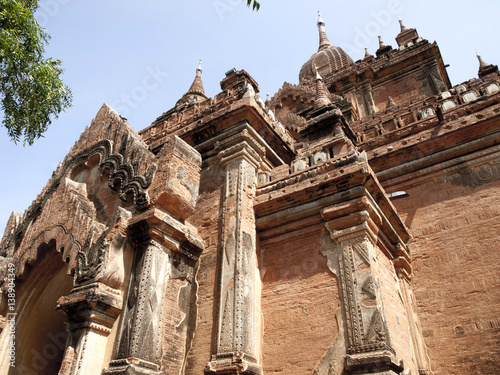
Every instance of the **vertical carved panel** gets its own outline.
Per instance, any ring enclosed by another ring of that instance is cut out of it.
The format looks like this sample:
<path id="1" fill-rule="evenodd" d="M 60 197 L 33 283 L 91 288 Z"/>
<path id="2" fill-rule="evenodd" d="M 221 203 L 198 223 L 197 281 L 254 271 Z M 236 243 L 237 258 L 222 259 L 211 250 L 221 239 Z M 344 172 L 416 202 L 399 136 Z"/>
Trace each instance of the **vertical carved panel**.
<path id="1" fill-rule="evenodd" d="M 253 223 L 248 223 L 248 215 L 247 211 L 250 206 L 245 200 L 249 197 L 249 189 L 254 189 L 251 178 L 255 175 L 255 169 L 243 159 L 227 167 L 226 200 L 226 215 L 229 219 L 225 224 L 224 232 L 227 239 L 223 242 L 221 266 L 221 287 L 219 317 L 219 331 L 217 349 L 219 353 L 238 351 L 242 351 L 249 354 L 255 351 L 253 340 L 255 336 L 255 329 L 254 325 L 255 315 L 253 297 L 255 287 L 254 283 L 256 266 L 255 249 L 252 235 L 248 233 Z"/>
<path id="2" fill-rule="evenodd" d="M 260 292 L 260 288 L 256 255 L 255 230 L 255 215 L 253 211 L 253 201 L 256 185 L 256 171 L 261 159 L 255 147 L 259 144 L 256 139 L 251 138 L 247 129 L 238 135 L 242 141 L 222 150 L 218 156 L 226 172 L 225 190 L 222 207 L 222 235 L 220 259 L 218 321 L 215 351 L 205 370 L 208 374 L 231 374 L 235 373 L 252 374 L 261 374 L 261 368 L 257 363 L 259 356 L 260 330 L 260 304 L 256 299 Z"/>
<path id="3" fill-rule="evenodd" d="M 363 345 L 363 331 L 364 333 L 363 320 L 361 314 L 361 307 L 359 303 L 356 291 L 358 284 L 356 272 L 354 265 L 354 257 L 352 249 L 352 244 L 347 243 L 343 243 L 340 245 L 341 253 L 339 263 L 339 270 L 342 292 L 343 303 L 346 314 L 347 331 L 349 344 L 348 347 L 353 348 Z"/>
<path id="4" fill-rule="evenodd" d="M 141 277 L 135 279 L 137 283 L 134 288 L 138 293 L 135 315 L 132 321 L 131 337 L 129 351 L 129 356 L 138 357 L 152 362 L 156 362 L 160 359 L 161 353 L 161 324 L 163 300 L 166 285 L 169 275 L 169 262 L 168 255 L 163 251 L 162 246 L 154 241 L 150 241 L 146 245 L 142 262 L 142 267 L 138 268 Z"/>
<path id="5" fill-rule="evenodd" d="M 140 366 L 145 367 L 147 371 L 142 373 L 150 373 L 159 369 L 162 352 L 162 331 L 161 324 L 162 320 L 163 302 L 166 287 L 170 274 L 170 260 L 162 245 L 153 240 L 147 240 L 139 246 L 136 252 L 133 267 L 133 273 L 130 284 L 128 297 L 124 313 L 120 341 L 116 357 L 117 359 L 111 362 L 110 367 L 103 373 L 126 373 L 122 367 L 126 367 L 129 363 L 128 358 L 137 358 Z"/>
<path id="6" fill-rule="evenodd" d="M 379 350 L 392 350 L 390 343 L 388 331 L 383 315 L 379 288 L 370 265 L 370 253 L 374 251 L 373 245 L 368 236 L 364 235 L 346 241 L 342 241 L 339 245 L 342 250 L 339 261 L 339 271 L 348 330 L 347 331 L 349 344 L 348 353 L 361 353 Z"/>

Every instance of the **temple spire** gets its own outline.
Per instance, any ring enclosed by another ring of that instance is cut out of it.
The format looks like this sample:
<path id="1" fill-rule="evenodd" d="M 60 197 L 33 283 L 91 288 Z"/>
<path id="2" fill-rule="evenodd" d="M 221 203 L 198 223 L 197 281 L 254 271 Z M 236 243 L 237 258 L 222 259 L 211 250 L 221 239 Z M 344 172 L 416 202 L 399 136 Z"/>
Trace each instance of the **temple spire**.
<path id="1" fill-rule="evenodd" d="M 269 92 L 267 92 L 267 94 L 265 104 L 266 108 L 270 109 L 270 106 L 271 104 Z"/>
<path id="2" fill-rule="evenodd" d="M 480 78 L 482 78 L 492 73 L 494 73 L 498 72 L 498 66 L 496 65 L 486 63 L 482 58 L 480 54 L 479 54 L 476 49 L 476 55 L 479 61 L 479 69 L 478 74 Z"/>
<path id="3" fill-rule="evenodd" d="M 316 98 L 314 103 L 314 107 L 315 109 L 331 104 L 331 102 L 329 98 L 324 85 L 323 86 L 322 78 L 317 69 L 316 65 L 314 65 L 315 76 L 316 84 Z"/>
<path id="4" fill-rule="evenodd" d="M 386 46 L 382 39 L 381 35 L 379 33 L 378 37 L 379 43 L 379 49 L 385 48 Z"/>
<path id="5" fill-rule="evenodd" d="M 202 71 L 201 65 L 202 61 L 203 60 L 199 60 L 199 64 L 197 69 L 196 70 L 196 75 L 194 80 L 190 88 L 186 94 L 184 95 L 196 95 L 204 97 L 202 98 L 207 98 L 204 91 L 204 88 L 201 77 Z"/>
<path id="6" fill-rule="evenodd" d="M 379 44 L 379 48 L 376 52 L 377 57 L 387 53 L 392 50 L 392 47 L 389 45 L 385 45 L 380 34 L 378 36 Z"/>
<path id="7" fill-rule="evenodd" d="M 476 51 L 476 55 L 478 59 L 480 65 L 480 69 L 488 67 L 491 64 L 486 63 L 482 58 L 480 54 L 479 54 L 477 50 Z"/>
<path id="8" fill-rule="evenodd" d="M 368 50 L 367 46 L 365 44 L 365 51 L 364 60 L 366 60 L 372 58 L 373 58 L 373 54 L 372 56 L 371 54 Z"/>
<path id="9" fill-rule="evenodd" d="M 319 46 L 318 51 L 322 50 L 330 46 L 331 44 L 328 39 L 325 28 L 325 24 L 321 17 L 321 14 L 318 10 L 318 20 L 317 24 L 319 31 Z"/>
<path id="10" fill-rule="evenodd" d="M 416 29 L 414 28 L 407 28 L 400 17 L 398 17 L 399 22 L 400 26 L 400 33 L 396 36 L 396 40 L 398 44 L 399 47 L 405 46 L 409 44 L 411 42 L 414 44 L 418 43 L 419 37 Z"/>
<path id="11" fill-rule="evenodd" d="M 401 31 L 402 32 L 408 29 L 407 28 L 405 25 L 404 25 L 402 20 L 401 17 L 398 17 L 399 22 Z"/>

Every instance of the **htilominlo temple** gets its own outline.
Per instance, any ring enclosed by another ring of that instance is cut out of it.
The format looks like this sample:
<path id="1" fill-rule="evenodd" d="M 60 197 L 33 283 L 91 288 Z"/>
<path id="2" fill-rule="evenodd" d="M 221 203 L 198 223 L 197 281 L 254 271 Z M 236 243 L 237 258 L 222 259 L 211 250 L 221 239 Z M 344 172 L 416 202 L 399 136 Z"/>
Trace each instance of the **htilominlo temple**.
<path id="1" fill-rule="evenodd" d="M 274 96 L 261 99 L 257 82 L 244 70 L 222 71 L 221 91 L 212 98 L 205 95 L 200 66 L 188 91 L 167 111 L 138 133 L 111 107 L 104 104 L 29 208 L 10 217 L 0 247 L 2 283 L 0 313 L 0 375 L 97 375 L 140 374 L 197 375 L 234 374 L 257 375 L 444 375 L 497 374 L 500 367 L 500 82 L 498 68 L 479 57 L 478 76 L 458 85 L 451 84 L 438 46 L 403 24 L 393 47 L 380 39 L 380 48 L 357 62 L 329 41 L 322 18 L 318 18 L 319 48 L 298 70 L 299 84 L 286 83 Z M 302 49 L 315 49 L 313 41 Z M 8 366 L 14 355 L 15 367 Z"/>

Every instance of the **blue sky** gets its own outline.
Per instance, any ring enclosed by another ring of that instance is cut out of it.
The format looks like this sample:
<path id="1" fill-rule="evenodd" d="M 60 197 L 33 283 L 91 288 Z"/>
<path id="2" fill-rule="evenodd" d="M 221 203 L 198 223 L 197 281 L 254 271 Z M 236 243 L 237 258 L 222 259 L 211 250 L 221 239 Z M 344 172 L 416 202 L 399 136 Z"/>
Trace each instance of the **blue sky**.
<path id="1" fill-rule="evenodd" d="M 392 0 L 322 1 L 262 0 L 260 12 L 253 12 L 240 0 L 200 0 L 182 1 L 160 0 L 41 0 L 37 18 L 52 37 L 46 49 L 48 56 L 62 60 L 65 69 L 64 80 L 71 89 L 74 97 L 73 107 L 56 119 L 43 138 L 30 147 L 15 145 L 8 139 L 4 128 L 0 127 L 1 180 L 0 189 L 0 230 L 2 234 L 11 211 L 23 212 L 37 196 L 57 166 L 102 105 L 106 103 L 125 116 L 136 131 L 145 128 L 157 117 L 172 107 L 187 90 L 192 82 L 199 59 L 203 60 L 203 80 L 206 94 L 212 97 L 220 91 L 219 83 L 230 68 L 246 69 L 260 85 L 260 94 L 264 99 L 267 92 L 273 95 L 285 81 L 298 84 L 298 74 L 302 65 L 318 48 L 317 11 L 321 11 L 331 43 L 343 48 L 355 61 L 363 57 L 365 43 L 373 55 L 378 46 L 377 34 L 381 34 L 385 44 L 396 46 L 395 37 L 399 31 L 398 15 L 408 27 L 415 27 L 420 36 L 430 41 L 437 41 L 454 85 L 477 76 L 478 64 L 475 54 L 476 48 L 487 62 L 500 65 L 499 30 L 500 2 L 489 0 L 464 1 Z"/>

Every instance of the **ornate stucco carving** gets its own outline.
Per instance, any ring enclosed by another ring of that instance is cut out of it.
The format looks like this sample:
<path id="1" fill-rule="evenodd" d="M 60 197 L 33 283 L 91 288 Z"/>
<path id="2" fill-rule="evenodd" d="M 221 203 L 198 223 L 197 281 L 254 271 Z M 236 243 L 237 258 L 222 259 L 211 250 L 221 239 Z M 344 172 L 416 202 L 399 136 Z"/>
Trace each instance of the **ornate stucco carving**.
<path id="1" fill-rule="evenodd" d="M 331 243 L 325 242 L 322 251 L 328 260 L 328 266 L 333 273 L 338 275 L 345 327 L 346 355 L 345 369 L 355 371 L 361 363 L 365 364 L 372 362 L 375 367 L 386 367 L 400 372 L 402 368 L 391 342 L 391 338 L 384 305 L 384 300 L 378 274 L 379 262 L 377 258 L 381 256 L 379 232 L 385 228 L 385 217 L 369 196 L 365 196 L 354 199 L 348 203 L 341 203 L 323 209 L 322 214 L 327 229 L 330 235 Z M 390 360 L 385 364 L 381 363 Z"/>
<path id="2" fill-rule="evenodd" d="M 118 190 L 120 199 L 126 200 L 128 194 L 133 194 L 135 207 L 139 210 L 146 208 L 149 203 L 147 188 L 152 181 L 156 167 L 154 163 L 150 165 L 146 175 L 138 175 L 133 164 L 126 161 L 127 150 L 130 144 L 129 135 L 125 134 L 122 140 L 121 153 L 112 154 L 113 144 L 110 140 L 102 140 L 81 151 L 61 164 L 55 172 L 53 177 L 39 196 L 20 218 L 11 233 L 6 237 L 2 243 L 1 255 L 14 258 L 19 274 L 23 274 L 26 262 L 34 262 L 38 255 L 38 249 L 41 244 L 57 238 L 57 249 L 64 249 L 63 259 L 69 261 L 71 271 L 76 266 L 76 256 L 89 234 L 88 230 L 92 226 L 96 228 L 103 225 L 97 219 L 95 209 L 86 195 L 85 187 L 68 179 L 77 166 L 83 165 L 95 157 L 99 157 L 99 169 L 109 171 L 108 183 L 111 188 Z M 58 199 L 68 200 L 57 212 L 53 212 L 53 207 Z M 68 225 L 69 217 L 72 224 Z M 52 232 L 54 237 L 49 238 Z"/>
<path id="3" fill-rule="evenodd" d="M 220 285 L 219 301 L 217 310 L 218 324 L 215 353 L 205 369 L 206 374 L 219 374 L 235 371 L 244 374 L 260 374 L 262 370 L 258 362 L 260 350 L 260 302 L 258 298 L 260 288 L 256 255 L 255 226 L 253 207 L 252 202 L 255 196 L 257 170 L 261 162 L 261 156 L 265 151 L 261 139 L 245 124 L 237 134 L 219 143 L 219 161 L 226 171 L 224 198 L 222 206 L 221 253 L 219 281 Z"/>
<path id="4" fill-rule="evenodd" d="M 494 159 L 485 163 L 477 165 L 471 165 L 468 163 L 464 163 L 459 166 L 452 169 L 449 173 L 439 179 L 457 185 L 477 187 L 494 181 L 500 179 L 500 160 Z"/>
<path id="5" fill-rule="evenodd" d="M 102 225 L 94 224 L 91 227 L 81 251 L 78 252 L 77 259 L 77 265 L 75 279 L 75 285 L 82 285 L 90 282 L 99 281 L 117 290 L 123 289 L 124 273 L 124 248 L 126 244 L 127 236 L 126 232 L 131 213 L 122 208 L 118 207 L 115 217 L 115 223 L 103 231 Z"/>

